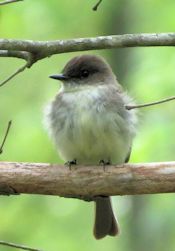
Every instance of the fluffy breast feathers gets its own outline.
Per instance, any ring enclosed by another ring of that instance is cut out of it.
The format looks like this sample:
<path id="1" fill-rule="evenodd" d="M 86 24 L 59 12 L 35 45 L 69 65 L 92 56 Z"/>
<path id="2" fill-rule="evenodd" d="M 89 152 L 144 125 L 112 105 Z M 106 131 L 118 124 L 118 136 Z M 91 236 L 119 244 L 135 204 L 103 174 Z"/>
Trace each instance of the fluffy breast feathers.
<path id="1" fill-rule="evenodd" d="M 74 91 L 66 92 L 61 90 L 54 101 L 50 104 L 48 106 L 46 110 L 46 121 L 47 127 L 61 157 L 66 161 L 77 159 L 78 163 L 87 164 L 97 164 L 102 159 L 109 160 L 114 164 L 123 163 L 125 160 L 130 150 L 132 144 L 132 140 L 135 134 L 136 128 L 136 116 L 133 110 L 130 111 L 126 110 L 125 105 L 133 103 L 131 99 L 125 93 L 121 92 L 114 86 L 91 86 Z"/>

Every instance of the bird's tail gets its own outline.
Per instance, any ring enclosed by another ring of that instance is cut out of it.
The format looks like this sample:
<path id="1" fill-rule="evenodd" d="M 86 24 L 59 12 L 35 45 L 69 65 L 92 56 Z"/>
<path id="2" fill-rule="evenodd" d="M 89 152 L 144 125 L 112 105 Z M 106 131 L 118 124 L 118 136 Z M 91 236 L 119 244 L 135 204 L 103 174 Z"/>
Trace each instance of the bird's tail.
<path id="1" fill-rule="evenodd" d="M 106 236 L 107 235 L 114 236 L 118 234 L 119 232 L 119 228 L 118 223 L 114 215 L 112 208 L 110 197 L 98 197 L 95 202 L 95 218 L 94 231 L 94 235 L 96 239 L 100 239 Z"/>

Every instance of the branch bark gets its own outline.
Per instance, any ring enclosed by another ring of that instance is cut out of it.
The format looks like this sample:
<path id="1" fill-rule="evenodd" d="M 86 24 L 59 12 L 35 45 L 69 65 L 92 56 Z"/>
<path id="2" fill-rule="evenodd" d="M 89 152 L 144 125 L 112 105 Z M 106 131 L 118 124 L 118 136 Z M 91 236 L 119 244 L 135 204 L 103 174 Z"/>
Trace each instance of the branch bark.
<path id="1" fill-rule="evenodd" d="M 72 167 L 72 170 L 65 166 L 59 165 L 28 163 L 20 163 L 0 162 L 0 190 L 3 194 L 5 187 L 10 188 L 13 194 L 19 193 L 34 194 L 57 195 L 65 197 L 90 197 L 102 195 L 123 195 L 146 194 L 162 193 L 175 192 L 175 162 L 150 163 L 132 164 L 126 164 L 115 166 L 107 166 L 105 172 L 101 166 L 80 166 Z"/>
<path id="2" fill-rule="evenodd" d="M 21 58 L 26 60 L 27 64 L 22 67 L 0 84 L 3 85 L 19 73 L 30 67 L 39 60 L 52 56 L 52 55 L 64 53 L 79 51 L 97 50 L 104 49 L 120 48 L 131 47 L 138 47 L 161 46 L 175 46 L 175 33 L 163 33 L 155 34 L 157 33 L 150 34 L 146 34 L 129 34 L 119 35 L 103 36 L 87 38 L 81 38 L 65 40 L 45 41 L 20 40 L 12 39 L 0 39 L 0 57 L 12 57 Z"/>
<path id="3" fill-rule="evenodd" d="M 0 39 L 0 50 L 15 51 L 22 51 L 29 52 L 34 54 L 38 60 L 56 54 L 71 52 L 79 51 L 94 50 L 129 47 L 160 46 L 175 46 L 175 33 L 163 33 L 155 34 L 157 33 L 149 34 L 131 34 L 117 35 L 105 36 L 86 38 L 81 38 L 65 40 L 45 41 L 20 40 L 10 39 Z"/>

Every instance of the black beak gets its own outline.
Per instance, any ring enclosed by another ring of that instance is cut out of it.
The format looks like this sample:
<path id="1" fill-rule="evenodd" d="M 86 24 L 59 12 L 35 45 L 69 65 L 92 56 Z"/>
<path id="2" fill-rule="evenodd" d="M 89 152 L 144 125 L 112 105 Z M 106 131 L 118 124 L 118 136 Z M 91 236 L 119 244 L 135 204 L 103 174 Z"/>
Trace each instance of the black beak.
<path id="1" fill-rule="evenodd" d="M 53 75 L 49 76 L 50 78 L 58 80 L 65 81 L 69 79 L 68 77 L 63 74 L 56 74 L 58 75 Z"/>

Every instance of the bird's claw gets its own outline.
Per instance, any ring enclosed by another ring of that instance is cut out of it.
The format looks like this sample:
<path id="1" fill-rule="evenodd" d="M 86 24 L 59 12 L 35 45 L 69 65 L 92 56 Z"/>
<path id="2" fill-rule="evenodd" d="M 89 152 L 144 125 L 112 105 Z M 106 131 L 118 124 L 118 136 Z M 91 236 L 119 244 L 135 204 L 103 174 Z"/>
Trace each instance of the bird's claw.
<path id="1" fill-rule="evenodd" d="M 77 164 L 77 160 L 75 159 L 71 161 L 68 161 L 64 164 L 69 167 L 69 170 L 71 170 L 72 165 L 76 165 Z"/>
<path id="2" fill-rule="evenodd" d="M 106 171 L 106 165 L 111 165 L 111 164 L 110 160 L 105 161 L 105 159 L 104 161 L 103 159 L 99 161 L 99 165 L 102 165 L 103 166 L 103 170 Z"/>

